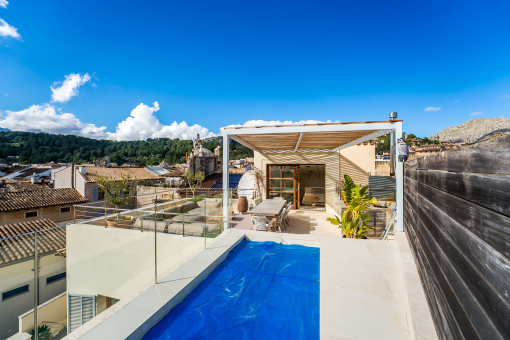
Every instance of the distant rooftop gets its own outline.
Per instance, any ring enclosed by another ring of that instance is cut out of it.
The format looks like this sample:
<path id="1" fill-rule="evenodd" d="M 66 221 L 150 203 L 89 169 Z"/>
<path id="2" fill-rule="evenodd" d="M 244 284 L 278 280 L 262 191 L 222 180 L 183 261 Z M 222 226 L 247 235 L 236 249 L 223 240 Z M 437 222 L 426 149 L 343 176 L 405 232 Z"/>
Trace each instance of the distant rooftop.
<path id="1" fill-rule="evenodd" d="M 34 248 L 33 246 L 34 238 L 33 234 L 23 235 L 31 232 L 54 228 L 53 229 L 38 233 L 38 253 L 42 254 L 55 251 L 66 247 L 66 235 L 65 228 L 58 228 L 56 223 L 48 219 L 17 223 L 8 225 L 0 226 L 0 266 L 34 256 Z M 4 239 L 14 236 L 19 236 L 14 239 Z"/>
<path id="2" fill-rule="evenodd" d="M 111 177 L 115 180 L 121 180 L 123 175 L 130 175 L 133 180 L 136 179 L 140 180 L 157 179 L 161 177 L 146 168 L 114 168 L 91 166 L 86 166 L 86 174 L 81 174 L 85 179 L 89 183 L 96 182 L 96 178 L 100 176 L 107 176 Z"/>
<path id="3" fill-rule="evenodd" d="M 30 191 L 0 193 L 0 212 L 12 211 L 15 210 L 35 208 L 68 204 L 75 204 L 87 202 L 87 199 L 80 195 L 77 190 L 69 188 L 65 188 L 61 189 L 38 190 Z"/>

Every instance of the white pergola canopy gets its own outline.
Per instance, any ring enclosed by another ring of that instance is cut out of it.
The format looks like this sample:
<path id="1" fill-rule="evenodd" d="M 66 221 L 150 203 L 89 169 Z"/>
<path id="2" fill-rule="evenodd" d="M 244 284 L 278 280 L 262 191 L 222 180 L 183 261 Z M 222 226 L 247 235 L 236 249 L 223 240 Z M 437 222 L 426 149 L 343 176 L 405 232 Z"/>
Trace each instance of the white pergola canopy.
<path id="1" fill-rule="evenodd" d="M 267 126 L 253 127 L 229 127 L 223 128 L 223 134 L 236 141 L 260 153 L 284 153 L 307 152 L 335 152 L 344 148 L 364 142 L 395 131 L 397 126 L 401 124 L 401 121 L 394 120 L 392 121 L 364 122 L 356 123 L 324 123 L 300 125 Z"/>
<path id="2" fill-rule="evenodd" d="M 362 122 L 324 123 L 297 125 L 264 126 L 248 127 L 226 127 L 222 129 L 223 141 L 223 165 L 228 164 L 229 158 L 229 139 L 233 139 L 259 153 L 267 153 L 328 152 L 337 152 L 342 149 L 359 144 L 389 133 L 394 132 L 396 136 L 402 136 L 402 120 L 390 120 L 388 121 L 368 121 Z M 402 176 L 403 166 L 402 162 L 397 162 L 396 167 L 397 231 L 403 231 L 403 180 Z M 229 177 L 228 168 L 224 166 L 223 177 L 223 189 L 228 192 Z M 228 216 L 229 210 L 226 200 L 224 200 L 224 216 Z"/>

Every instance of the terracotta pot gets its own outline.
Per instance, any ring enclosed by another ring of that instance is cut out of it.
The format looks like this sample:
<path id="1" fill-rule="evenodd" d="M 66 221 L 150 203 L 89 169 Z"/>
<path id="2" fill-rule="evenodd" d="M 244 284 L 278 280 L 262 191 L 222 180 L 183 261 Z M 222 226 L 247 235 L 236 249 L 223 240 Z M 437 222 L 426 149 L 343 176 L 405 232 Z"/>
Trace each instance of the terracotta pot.
<path id="1" fill-rule="evenodd" d="M 238 202 L 238 209 L 239 213 L 247 212 L 248 210 L 248 201 L 246 196 L 240 196 Z"/>
<path id="2" fill-rule="evenodd" d="M 122 228 L 126 229 L 130 229 L 132 228 L 133 220 L 112 220 L 108 219 L 107 222 L 108 227 Z"/>

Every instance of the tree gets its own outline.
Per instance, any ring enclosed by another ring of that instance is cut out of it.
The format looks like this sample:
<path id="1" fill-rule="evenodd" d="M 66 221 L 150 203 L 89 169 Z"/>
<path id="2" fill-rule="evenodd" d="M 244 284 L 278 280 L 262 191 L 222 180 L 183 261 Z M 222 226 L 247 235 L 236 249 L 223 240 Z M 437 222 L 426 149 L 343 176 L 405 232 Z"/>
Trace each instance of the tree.
<path id="1" fill-rule="evenodd" d="M 133 197 L 135 193 L 133 184 L 137 182 L 136 178 L 133 180 L 129 174 L 122 174 L 120 180 L 116 180 L 109 176 L 100 176 L 96 178 L 96 181 L 105 195 L 105 201 L 104 206 L 106 207 L 112 204 L 116 209 L 119 209 L 121 205 L 127 205 Z M 118 211 L 116 210 L 113 212 L 115 213 Z"/>
<path id="2" fill-rule="evenodd" d="M 416 138 L 416 135 L 411 133 L 412 134 L 407 135 L 405 138 L 406 143 L 409 144 L 411 143 L 414 138 Z"/>
<path id="3" fill-rule="evenodd" d="M 205 178 L 204 174 L 200 171 L 196 173 L 190 172 L 192 171 L 187 170 L 184 175 L 187 180 L 194 197 L 195 195 L 195 190 L 200 187 L 201 183 Z"/>

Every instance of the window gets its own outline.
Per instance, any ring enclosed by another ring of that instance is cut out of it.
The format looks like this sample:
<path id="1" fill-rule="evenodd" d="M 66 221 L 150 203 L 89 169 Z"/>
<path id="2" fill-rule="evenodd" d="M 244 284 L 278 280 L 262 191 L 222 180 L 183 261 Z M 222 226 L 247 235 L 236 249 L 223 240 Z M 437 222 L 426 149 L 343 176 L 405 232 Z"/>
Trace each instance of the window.
<path id="1" fill-rule="evenodd" d="M 16 296 L 20 295 L 29 291 L 29 285 L 27 285 L 2 293 L 2 301 Z"/>
<path id="2" fill-rule="evenodd" d="M 60 209 L 60 213 L 67 213 L 71 211 L 71 207 L 61 207 Z"/>
<path id="3" fill-rule="evenodd" d="M 25 218 L 36 217 L 38 216 L 38 211 L 28 211 L 30 212 L 25 212 Z"/>
<path id="4" fill-rule="evenodd" d="M 50 284 L 61 280 L 66 278 L 66 272 L 62 272 L 64 273 L 57 274 L 53 276 L 47 278 L 46 280 L 46 284 Z"/>
<path id="5" fill-rule="evenodd" d="M 105 198 L 105 194 L 103 190 L 100 188 L 99 187 L 98 194 L 98 200 L 103 200 Z"/>

